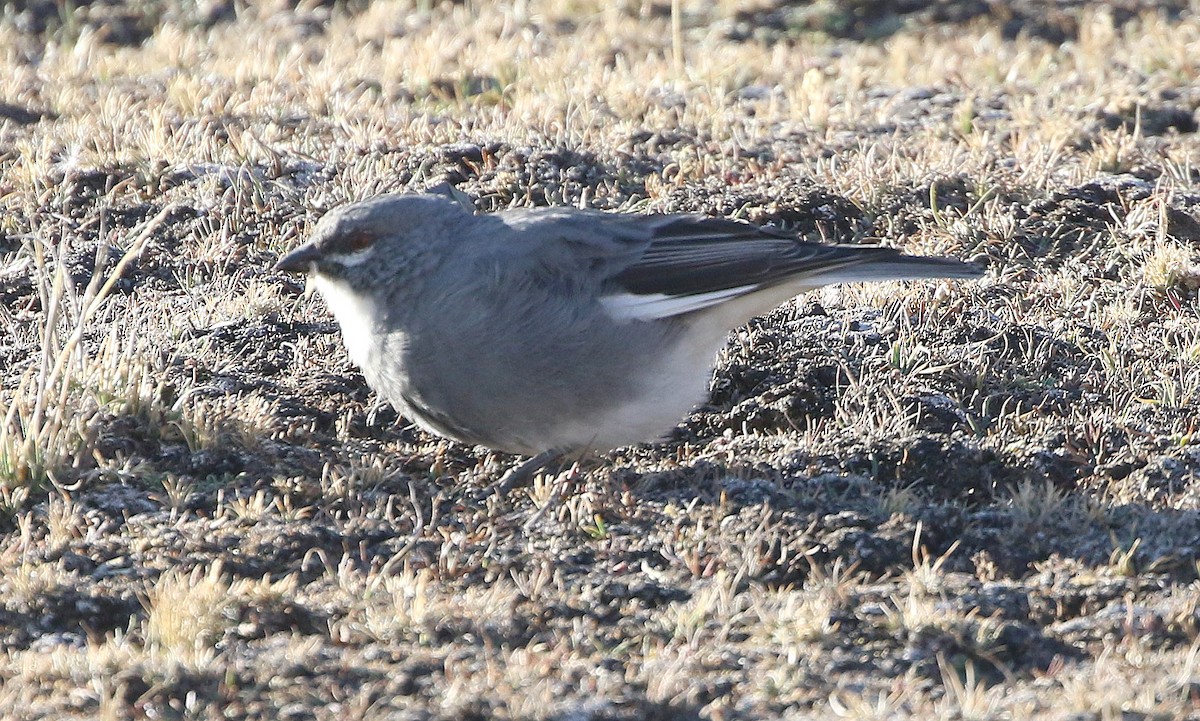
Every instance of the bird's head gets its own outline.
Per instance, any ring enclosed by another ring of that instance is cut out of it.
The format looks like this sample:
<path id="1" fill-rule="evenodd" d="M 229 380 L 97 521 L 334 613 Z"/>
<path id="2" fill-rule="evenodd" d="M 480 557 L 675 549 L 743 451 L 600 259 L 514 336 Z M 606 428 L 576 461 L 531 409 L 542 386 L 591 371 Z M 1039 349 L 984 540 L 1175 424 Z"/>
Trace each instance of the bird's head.
<path id="1" fill-rule="evenodd" d="M 389 273 L 389 269 L 419 271 L 420 259 L 428 254 L 430 238 L 438 237 L 437 230 L 446 223 L 467 212 L 460 204 L 444 195 L 385 195 L 335 208 L 320 219 L 308 241 L 285 255 L 273 266 L 277 271 L 307 273 L 315 277 L 344 282 L 354 286 L 383 280 Z"/>

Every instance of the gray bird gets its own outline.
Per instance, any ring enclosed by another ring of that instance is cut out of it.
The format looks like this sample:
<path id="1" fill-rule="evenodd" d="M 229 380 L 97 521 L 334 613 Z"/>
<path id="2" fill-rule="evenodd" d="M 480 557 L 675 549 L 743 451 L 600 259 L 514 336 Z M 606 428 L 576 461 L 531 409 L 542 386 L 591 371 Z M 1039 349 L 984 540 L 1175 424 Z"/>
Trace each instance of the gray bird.
<path id="1" fill-rule="evenodd" d="M 346 348 L 372 388 L 421 428 L 456 441 L 534 457 L 507 473 L 499 487 L 510 488 L 553 459 L 572 452 L 597 451 L 658 439 L 706 397 L 711 371 L 730 330 L 804 292 L 832 283 L 931 278 L 977 278 L 981 269 L 949 258 L 906 256 L 890 248 L 817 244 L 742 222 L 698 215 L 631 215 L 565 208 L 523 209 L 476 216 L 447 190 L 444 194 L 386 195 L 340 207 L 321 218 L 310 240 L 277 261 L 276 271 L 307 272 L 341 326 Z"/>

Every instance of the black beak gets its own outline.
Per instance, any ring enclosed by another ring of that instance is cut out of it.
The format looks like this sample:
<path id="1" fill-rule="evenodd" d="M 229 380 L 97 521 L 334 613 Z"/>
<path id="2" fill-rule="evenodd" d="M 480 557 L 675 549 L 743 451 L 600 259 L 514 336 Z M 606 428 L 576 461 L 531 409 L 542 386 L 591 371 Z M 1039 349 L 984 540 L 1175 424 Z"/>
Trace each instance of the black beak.
<path id="1" fill-rule="evenodd" d="M 293 250 L 278 260 L 274 266 L 274 271 L 303 273 L 309 271 L 312 264 L 320 258 L 321 253 L 313 244 L 307 243 Z"/>

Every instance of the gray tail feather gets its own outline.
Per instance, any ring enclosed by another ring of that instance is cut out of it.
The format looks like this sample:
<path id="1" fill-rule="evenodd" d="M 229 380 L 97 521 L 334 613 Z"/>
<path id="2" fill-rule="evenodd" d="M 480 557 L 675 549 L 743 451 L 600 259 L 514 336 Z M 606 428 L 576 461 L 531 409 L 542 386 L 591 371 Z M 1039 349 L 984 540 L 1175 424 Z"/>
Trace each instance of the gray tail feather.
<path id="1" fill-rule="evenodd" d="M 985 272 L 981 266 L 950 258 L 929 256 L 913 256 L 898 254 L 892 255 L 887 257 L 870 259 L 860 263 L 854 263 L 835 268 L 806 279 L 817 279 L 822 283 L 848 283 L 877 281 L 931 279 L 936 278 L 971 279 L 980 278 Z"/>

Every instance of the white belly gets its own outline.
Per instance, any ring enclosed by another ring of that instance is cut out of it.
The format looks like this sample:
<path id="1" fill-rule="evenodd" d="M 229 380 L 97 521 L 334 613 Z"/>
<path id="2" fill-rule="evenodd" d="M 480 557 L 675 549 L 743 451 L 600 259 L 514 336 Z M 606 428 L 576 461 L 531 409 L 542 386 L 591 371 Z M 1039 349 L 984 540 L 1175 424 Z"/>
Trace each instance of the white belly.
<path id="1" fill-rule="evenodd" d="M 584 423 L 563 424 L 560 429 L 558 447 L 573 448 L 583 447 L 599 451 L 661 439 L 693 410 L 707 399 L 709 385 L 717 354 L 725 343 L 726 335 L 723 331 L 691 336 L 693 343 L 677 345 L 672 352 L 662 357 L 646 375 L 639 393 Z"/>

